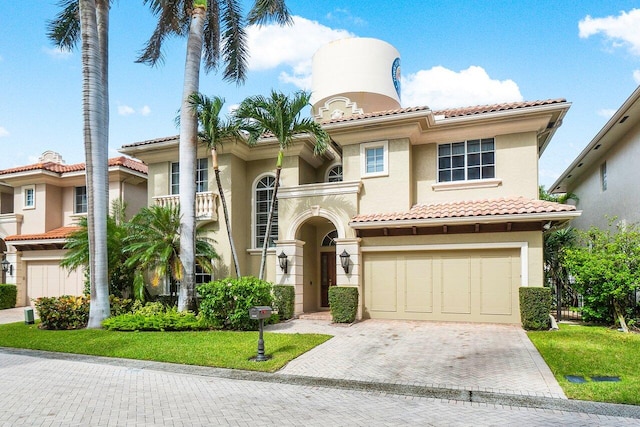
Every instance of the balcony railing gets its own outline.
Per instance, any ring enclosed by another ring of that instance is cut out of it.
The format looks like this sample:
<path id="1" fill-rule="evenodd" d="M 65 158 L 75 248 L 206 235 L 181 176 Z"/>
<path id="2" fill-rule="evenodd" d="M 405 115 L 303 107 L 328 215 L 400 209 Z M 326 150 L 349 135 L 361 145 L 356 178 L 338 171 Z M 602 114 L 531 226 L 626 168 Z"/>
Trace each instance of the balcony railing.
<path id="1" fill-rule="evenodd" d="M 195 212 L 196 220 L 203 221 L 218 221 L 216 201 L 218 195 L 212 192 L 201 192 L 196 194 L 196 201 Z M 179 195 L 167 195 L 163 196 L 152 197 L 156 206 L 175 206 L 179 205 Z"/>

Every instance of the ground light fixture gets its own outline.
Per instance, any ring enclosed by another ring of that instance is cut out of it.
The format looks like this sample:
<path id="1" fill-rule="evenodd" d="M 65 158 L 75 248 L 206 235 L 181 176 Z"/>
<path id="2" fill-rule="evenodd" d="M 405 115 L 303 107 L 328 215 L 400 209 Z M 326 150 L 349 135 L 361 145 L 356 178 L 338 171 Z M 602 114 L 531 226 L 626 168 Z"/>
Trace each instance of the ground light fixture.
<path id="1" fill-rule="evenodd" d="M 286 254 L 285 254 L 283 250 L 278 256 L 279 265 L 284 274 L 287 274 L 288 266 L 288 258 Z"/>
<path id="2" fill-rule="evenodd" d="M 340 255 L 341 266 L 342 266 L 346 274 L 350 273 L 349 272 L 349 263 L 350 255 L 345 249 Z"/>
<path id="3" fill-rule="evenodd" d="M 2 261 L 1 263 L 2 267 L 2 271 L 6 273 L 7 273 L 8 271 L 9 275 L 13 275 L 13 267 L 11 263 L 5 257 Z"/>

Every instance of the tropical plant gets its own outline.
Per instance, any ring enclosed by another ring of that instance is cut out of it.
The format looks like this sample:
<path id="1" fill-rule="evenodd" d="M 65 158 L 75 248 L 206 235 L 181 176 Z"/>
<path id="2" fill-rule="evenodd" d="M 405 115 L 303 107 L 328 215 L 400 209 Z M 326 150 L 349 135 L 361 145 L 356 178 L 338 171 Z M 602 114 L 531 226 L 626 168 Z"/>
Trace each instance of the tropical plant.
<path id="1" fill-rule="evenodd" d="M 575 278 L 575 287 L 584 295 L 584 309 L 583 314 L 599 321 L 612 321 L 613 315 L 623 330 L 628 332 L 625 316 L 634 309 L 634 295 L 640 283 L 640 228 L 635 224 L 618 223 L 613 231 L 611 226 L 607 229 L 603 230 L 593 227 L 586 232 L 579 233 L 583 245 L 566 251 L 565 260 L 570 272 Z"/>
<path id="2" fill-rule="evenodd" d="M 225 102 L 223 98 L 217 97 L 210 98 L 199 93 L 193 93 L 189 98 L 190 107 L 196 112 L 199 124 L 199 137 L 200 141 L 204 142 L 211 151 L 212 163 L 219 195 L 223 209 L 225 223 L 235 269 L 236 277 L 241 277 L 239 262 L 232 233 L 231 223 L 226 202 L 226 198 L 222 187 L 219 168 L 217 147 L 222 145 L 224 139 L 235 139 L 239 138 L 239 133 L 238 128 L 235 122 L 230 120 L 226 120 L 220 117 L 220 113 Z"/>
<path id="3" fill-rule="evenodd" d="M 556 290 L 556 301 L 558 309 L 562 306 L 562 294 L 569 296 L 574 304 L 577 302 L 577 296 L 575 292 L 571 287 L 569 281 L 569 273 L 564 262 L 564 254 L 566 250 L 575 246 L 577 238 L 576 230 L 573 227 L 567 226 L 563 228 L 555 228 L 545 231 L 543 238 L 544 243 L 543 252 L 545 280 Z"/>
<path id="4" fill-rule="evenodd" d="M 89 318 L 87 328 L 101 328 L 102 321 L 110 316 L 108 281 L 107 227 L 108 208 L 108 138 L 109 118 L 108 85 L 108 36 L 110 0 L 62 0 L 59 4 L 63 10 L 48 25 L 48 36 L 59 48 L 69 50 L 75 46 L 80 38 L 82 42 L 81 50 L 83 83 L 82 87 L 84 134 L 84 141 L 88 203 L 87 221 L 89 254 L 89 271 L 91 294 Z"/>
<path id="5" fill-rule="evenodd" d="M 197 139 L 197 119 L 190 109 L 188 100 L 190 95 L 198 92 L 200 67 L 203 52 L 205 72 L 219 67 L 221 61 L 225 64 L 223 79 L 240 83 L 246 79 L 246 35 L 239 0 L 144 0 L 150 7 L 153 14 L 158 16 L 158 24 L 137 61 L 155 66 L 162 57 L 162 43 L 167 36 L 187 36 L 187 50 L 180 118 L 179 157 L 181 168 L 179 180 L 180 205 L 182 210 L 180 229 L 181 243 L 180 257 L 185 273 L 179 296 L 179 311 L 195 308 L 195 270 L 194 265 L 195 253 L 195 174 Z M 283 0 L 257 0 L 248 15 L 248 23 L 261 25 L 272 20 L 282 24 L 291 22 L 291 18 Z"/>
<path id="6" fill-rule="evenodd" d="M 109 290 L 110 295 L 122 296 L 131 291 L 131 285 L 133 278 L 133 269 L 125 265 L 126 258 L 123 250 L 124 240 L 128 232 L 125 220 L 126 210 L 126 205 L 118 199 L 112 203 L 112 212 L 107 218 L 107 247 Z M 81 267 L 89 268 L 90 253 L 87 217 L 82 217 L 78 223 L 79 228 L 68 236 L 64 247 L 67 251 L 60 265 L 70 270 L 75 270 Z"/>
<path id="7" fill-rule="evenodd" d="M 267 249 L 270 244 L 270 237 L 283 159 L 285 150 L 293 144 L 295 139 L 303 134 L 308 135 L 315 139 L 314 154 L 320 154 L 325 151 L 330 138 L 320 125 L 311 118 L 307 117 L 301 118 L 302 110 L 309 105 L 310 94 L 303 91 L 296 92 L 290 97 L 282 93 L 272 91 L 270 97 L 258 96 L 249 97 L 242 102 L 235 113 L 240 128 L 248 133 L 248 145 L 253 146 L 266 134 L 273 135 L 279 145 L 279 149 L 276 164 L 276 174 L 273 194 L 269 207 L 269 214 L 265 231 L 259 275 L 260 280 L 264 278 L 264 274 Z"/>
<path id="8" fill-rule="evenodd" d="M 571 192 L 558 194 L 552 193 L 546 190 L 544 186 L 540 185 L 539 188 L 539 199 L 542 200 L 565 204 L 570 200 L 574 200 L 575 202 L 579 202 L 579 198 L 576 194 Z"/>
<path id="9" fill-rule="evenodd" d="M 152 206 L 143 209 L 131 219 L 128 225 L 128 233 L 123 251 L 127 257 L 125 266 L 135 268 L 135 272 L 133 284 L 137 299 L 143 299 L 144 285 L 144 278 L 147 271 L 152 273 L 151 284 L 156 287 L 162 279 L 169 278 L 180 283 L 184 277 L 184 267 L 179 256 L 180 252 L 180 208 L 173 206 Z M 195 260 L 206 272 L 211 273 L 213 269 L 212 260 L 219 258 L 212 245 L 212 240 L 204 237 L 197 237 L 196 242 L 196 256 Z"/>

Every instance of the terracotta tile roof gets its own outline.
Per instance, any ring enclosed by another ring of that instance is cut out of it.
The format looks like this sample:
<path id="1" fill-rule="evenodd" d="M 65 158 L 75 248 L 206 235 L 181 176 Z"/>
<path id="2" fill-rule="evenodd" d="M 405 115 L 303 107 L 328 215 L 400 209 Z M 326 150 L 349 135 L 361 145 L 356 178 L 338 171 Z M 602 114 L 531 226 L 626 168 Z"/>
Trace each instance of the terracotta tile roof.
<path id="1" fill-rule="evenodd" d="M 132 143 L 128 144 L 122 146 L 122 148 L 136 147 L 140 146 L 149 145 L 157 143 L 175 141 L 179 141 L 179 135 L 173 135 L 175 136 L 171 136 L 158 138 L 142 141 Z"/>
<path id="2" fill-rule="evenodd" d="M 51 230 L 45 233 L 33 234 L 29 234 L 15 235 L 7 236 L 4 240 L 8 242 L 13 241 L 41 240 L 63 239 L 69 236 L 73 232 L 81 228 L 77 226 L 65 226 L 67 227 L 62 227 Z"/>
<path id="3" fill-rule="evenodd" d="M 475 217 L 508 215 L 554 213 L 576 211 L 575 206 L 561 204 L 540 200 L 534 200 L 521 197 L 506 198 L 465 201 L 415 205 L 407 212 L 356 215 L 350 222 L 355 223 L 412 220 Z"/>
<path id="4" fill-rule="evenodd" d="M 475 115 L 511 110 L 554 104 L 566 102 L 565 98 L 530 101 L 516 102 L 495 104 L 464 107 L 439 110 L 433 110 L 432 113 L 436 116 L 443 116 L 447 118 Z M 322 123 L 327 124 L 359 120 L 368 118 L 398 115 L 415 112 L 430 110 L 426 105 L 419 107 L 410 107 L 369 113 L 334 119 Z"/>
<path id="5" fill-rule="evenodd" d="M 43 162 L 39 163 L 2 170 L 0 170 L 0 175 L 39 170 L 47 171 L 61 174 L 65 173 L 81 171 L 85 171 L 85 163 L 80 163 L 68 165 L 52 162 Z M 148 173 L 148 169 L 146 165 L 136 160 L 123 156 L 115 158 L 109 158 L 108 163 L 109 167 L 121 166 L 144 174 Z"/>

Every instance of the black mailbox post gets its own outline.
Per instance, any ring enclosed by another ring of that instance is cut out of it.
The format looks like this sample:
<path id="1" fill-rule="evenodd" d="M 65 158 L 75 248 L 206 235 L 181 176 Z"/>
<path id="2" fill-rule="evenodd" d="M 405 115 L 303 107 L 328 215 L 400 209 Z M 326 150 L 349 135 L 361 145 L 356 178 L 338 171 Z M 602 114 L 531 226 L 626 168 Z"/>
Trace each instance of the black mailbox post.
<path id="1" fill-rule="evenodd" d="M 264 323 L 264 319 L 268 319 L 272 313 L 272 308 L 268 306 L 257 306 L 249 309 L 249 315 L 250 319 L 259 320 L 259 330 L 258 349 L 258 353 L 255 359 L 257 361 L 264 361 L 268 360 L 264 352 L 263 327 Z"/>

